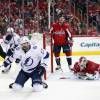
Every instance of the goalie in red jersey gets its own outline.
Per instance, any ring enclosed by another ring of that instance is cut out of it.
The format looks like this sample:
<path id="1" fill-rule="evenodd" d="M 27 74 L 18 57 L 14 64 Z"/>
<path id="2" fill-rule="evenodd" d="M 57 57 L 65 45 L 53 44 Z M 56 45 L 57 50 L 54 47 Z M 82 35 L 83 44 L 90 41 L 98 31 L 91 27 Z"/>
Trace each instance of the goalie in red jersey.
<path id="1" fill-rule="evenodd" d="M 69 24 L 66 22 L 65 23 L 65 18 L 64 17 L 60 17 L 57 22 L 53 23 L 51 27 L 50 33 L 52 34 L 54 42 L 54 44 L 53 48 L 54 46 L 53 50 L 55 58 L 55 59 L 57 66 L 56 70 L 57 70 L 61 69 L 60 56 L 61 48 L 62 48 L 64 53 L 65 53 L 68 64 L 69 69 L 71 69 L 72 61 L 71 54 L 72 56 L 72 48 L 71 50 L 72 46 L 72 36 L 71 36 Z"/>
<path id="2" fill-rule="evenodd" d="M 80 57 L 79 62 L 77 62 L 75 63 L 73 68 L 72 69 L 73 73 L 74 71 L 74 75 L 76 75 L 79 79 L 88 80 L 92 80 L 99 79 L 100 73 L 100 64 L 98 64 L 92 61 L 86 59 L 86 57 Z"/>

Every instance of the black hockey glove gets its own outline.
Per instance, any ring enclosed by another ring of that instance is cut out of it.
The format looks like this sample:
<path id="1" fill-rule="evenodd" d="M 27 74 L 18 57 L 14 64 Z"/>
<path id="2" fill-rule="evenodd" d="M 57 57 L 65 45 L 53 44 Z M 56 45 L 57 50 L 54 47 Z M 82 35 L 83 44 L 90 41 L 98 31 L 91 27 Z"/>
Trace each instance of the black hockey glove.
<path id="1" fill-rule="evenodd" d="M 37 72 L 38 70 L 38 75 L 41 76 L 46 72 L 44 71 L 46 71 L 44 67 L 40 65 L 39 67 L 38 65 Z"/>
<path id="2" fill-rule="evenodd" d="M 18 58 L 15 60 L 16 61 L 14 62 L 18 64 L 20 61 L 20 59 Z"/>
<path id="3" fill-rule="evenodd" d="M 71 48 L 73 45 L 73 40 L 70 36 L 68 42 L 68 43 L 70 46 Z"/>
<path id="4" fill-rule="evenodd" d="M 13 55 L 14 49 L 10 48 L 9 50 L 8 48 L 7 55 L 8 56 L 9 56 Z"/>
<path id="5" fill-rule="evenodd" d="M 0 56 L 5 59 L 6 55 L 6 51 L 5 53 L 1 45 L 0 46 Z"/>
<path id="6" fill-rule="evenodd" d="M 18 47 L 18 45 L 16 44 L 10 44 L 10 48 L 14 49 Z"/>
<path id="7" fill-rule="evenodd" d="M 12 37 L 12 35 L 10 34 L 8 34 L 5 39 L 4 41 L 6 45 L 7 44 L 11 41 Z"/>

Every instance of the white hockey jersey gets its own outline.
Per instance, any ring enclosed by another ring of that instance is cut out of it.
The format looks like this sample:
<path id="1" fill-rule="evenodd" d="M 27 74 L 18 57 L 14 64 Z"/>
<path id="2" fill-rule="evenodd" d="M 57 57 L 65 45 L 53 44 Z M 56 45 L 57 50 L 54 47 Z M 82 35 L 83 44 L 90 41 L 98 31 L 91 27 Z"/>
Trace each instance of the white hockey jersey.
<path id="1" fill-rule="evenodd" d="M 14 48 L 19 45 L 20 41 L 20 36 L 15 33 L 12 33 L 13 35 L 12 39 L 7 43 L 9 44 L 5 44 L 6 39 L 5 41 L 6 36 L 3 37 L 3 42 L 1 43 L 1 47 L 2 46 L 4 51 L 7 52 L 9 48 Z"/>
<path id="2" fill-rule="evenodd" d="M 23 71 L 29 73 L 30 73 L 35 70 L 35 69 L 39 64 L 44 65 L 42 66 L 46 68 L 48 64 L 49 58 L 49 53 L 45 50 L 41 48 L 37 45 L 31 45 L 31 47 L 29 51 L 25 53 L 22 49 L 19 49 L 19 50 L 15 52 L 14 58 L 20 59 L 21 61 L 20 60 L 20 65 Z"/>

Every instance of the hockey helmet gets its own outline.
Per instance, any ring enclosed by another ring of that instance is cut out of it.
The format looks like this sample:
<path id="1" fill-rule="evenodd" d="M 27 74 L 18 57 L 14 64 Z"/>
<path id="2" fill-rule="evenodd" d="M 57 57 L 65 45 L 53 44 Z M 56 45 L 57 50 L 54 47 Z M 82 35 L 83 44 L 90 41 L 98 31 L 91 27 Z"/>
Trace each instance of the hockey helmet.
<path id="1" fill-rule="evenodd" d="M 26 37 L 22 37 L 21 41 L 20 42 L 21 47 L 23 51 L 27 52 L 30 48 L 30 42 L 28 38 Z"/>
<path id="2" fill-rule="evenodd" d="M 15 30 L 11 27 L 10 26 L 7 30 L 8 33 L 13 33 L 14 31 Z"/>
<path id="3" fill-rule="evenodd" d="M 29 39 L 28 38 L 24 36 L 24 37 L 21 38 L 20 44 L 28 43 L 29 41 Z"/>
<path id="4" fill-rule="evenodd" d="M 88 62 L 87 58 L 83 56 L 84 57 L 80 57 L 79 61 L 80 67 L 86 67 L 87 62 Z"/>

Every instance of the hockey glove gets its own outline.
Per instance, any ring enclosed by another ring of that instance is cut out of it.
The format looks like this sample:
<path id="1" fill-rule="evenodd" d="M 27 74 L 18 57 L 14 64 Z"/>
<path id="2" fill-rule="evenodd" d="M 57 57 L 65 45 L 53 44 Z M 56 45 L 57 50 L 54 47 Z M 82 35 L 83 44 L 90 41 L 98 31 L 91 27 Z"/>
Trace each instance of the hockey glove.
<path id="1" fill-rule="evenodd" d="M 14 49 L 10 48 L 9 50 L 8 48 L 7 55 L 8 56 L 12 56 L 14 51 Z"/>
<path id="2" fill-rule="evenodd" d="M 73 39 L 71 37 L 68 39 L 68 43 L 70 46 L 71 48 L 73 45 Z"/>
<path id="3" fill-rule="evenodd" d="M 10 48 L 14 49 L 18 47 L 18 45 L 16 44 L 12 44 L 11 43 Z"/>
<path id="4" fill-rule="evenodd" d="M 86 74 L 82 73 L 76 73 L 75 75 L 80 79 L 85 80 L 86 76 Z"/>
<path id="5" fill-rule="evenodd" d="M 5 39 L 4 42 L 6 44 L 7 44 L 11 41 L 12 37 L 12 35 L 10 34 L 8 34 Z"/>
<path id="6" fill-rule="evenodd" d="M 70 42 L 68 43 L 71 48 L 73 46 L 73 42 Z"/>
<path id="7" fill-rule="evenodd" d="M 40 76 L 44 76 L 43 75 L 45 72 L 46 71 L 44 67 L 40 65 L 39 67 L 38 65 L 37 72 L 38 70 L 38 75 Z"/>
<path id="8" fill-rule="evenodd" d="M 16 64 L 20 63 L 20 59 L 18 57 L 15 61 L 15 63 L 18 63 Z"/>

